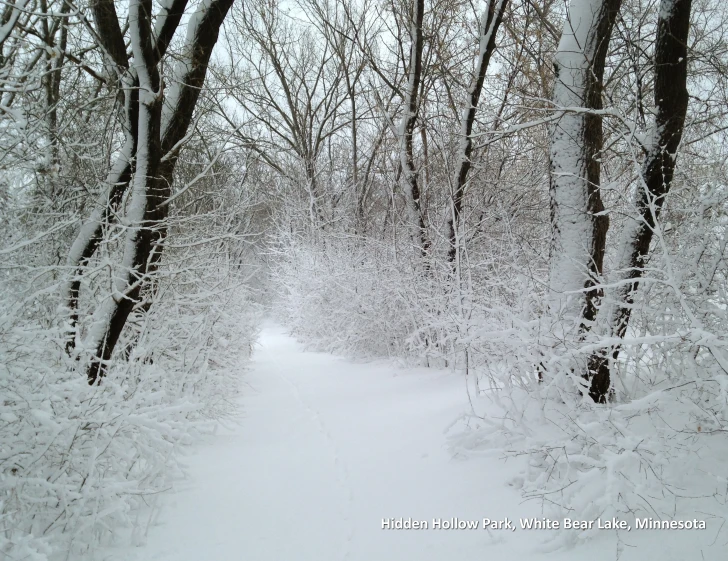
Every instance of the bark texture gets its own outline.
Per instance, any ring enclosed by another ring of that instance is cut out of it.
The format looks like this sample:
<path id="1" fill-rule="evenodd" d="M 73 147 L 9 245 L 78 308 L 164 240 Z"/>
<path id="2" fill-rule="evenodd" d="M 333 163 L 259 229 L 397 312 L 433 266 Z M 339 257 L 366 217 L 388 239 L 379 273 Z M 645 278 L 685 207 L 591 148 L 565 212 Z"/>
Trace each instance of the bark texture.
<path id="1" fill-rule="evenodd" d="M 411 41 L 407 88 L 405 94 L 405 107 L 401 122 L 400 141 L 400 157 L 407 199 L 410 226 L 418 233 L 413 236 L 413 242 L 420 245 L 422 256 L 426 255 L 429 247 L 424 219 L 421 207 L 421 196 L 417 170 L 414 159 L 414 131 L 418 113 L 418 95 L 420 88 L 422 69 L 422 58 L 424 42 L 423 26 L 424 10 L 424 0 L 414 0 L 412 18 L 410 28 Z"/>

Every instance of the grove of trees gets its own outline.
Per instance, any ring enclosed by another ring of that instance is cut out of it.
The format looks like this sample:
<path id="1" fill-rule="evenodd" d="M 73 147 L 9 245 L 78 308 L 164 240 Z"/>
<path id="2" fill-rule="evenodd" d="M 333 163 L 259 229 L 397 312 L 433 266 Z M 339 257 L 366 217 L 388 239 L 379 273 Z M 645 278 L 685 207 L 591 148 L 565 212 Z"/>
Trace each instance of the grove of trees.
<path id="1" fill-rule="evenodd" d="M 685 499 L 669 462 L 724 443 L 728 424 L 728 306 L 726 249 L 728 212 L 728 6 L 718 0 L 159 0 L 5 0 L 0 14 L 0 552 L 18 559 L 75 559 L 115 540 L 135 540 L 149 522 L 138 515 L 176 472 L 177 451 L 210 423 L 232 413 L 241 356 L 248 357 L 262 314 L 274 315 L 311 347 L 350 355 L 393 358 L 456 370 L 466 377 L 475 404 L 489 399 L 503 409 L 502 419 L 477 419 L 484 438 L 507 442 L 509 454 L 530 454 L 532 470 L 522 480 L 524 495 L 588 516 L 630 512 L 668 512 Z M 721 477 L 709 475 L 701 483 L 701 497 L 714 495 Z M 545 419 L 561 427 L 559 434 L 538 432 Z"/>

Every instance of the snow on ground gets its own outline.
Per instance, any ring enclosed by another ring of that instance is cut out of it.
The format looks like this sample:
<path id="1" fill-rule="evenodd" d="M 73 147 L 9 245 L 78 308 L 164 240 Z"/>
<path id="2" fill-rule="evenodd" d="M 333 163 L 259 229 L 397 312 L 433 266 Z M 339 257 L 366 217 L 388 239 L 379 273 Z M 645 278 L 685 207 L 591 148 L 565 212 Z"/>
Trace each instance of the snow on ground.
<path id="1" fill-rule="evenodd" d="M 466 460 L 453 459 L 446 443 L 445 429 L 469 406 L 463 380 L 452 372 L 427 369 L 401 369 L 387 362 L 357 363 L 325 354 L 306 352 L 279 327 L 269 326 L 263 330 L 251 369 L 244 373 L 246 385 L 241 404 L 243 415 L 239 426 L 224 431 L 196 449 L 188 459 L 189 478 L 163 500 L 165 505 L 148 531 L 145 545 L 102 557 L 107 560 L 162 561 L 405 561 L 494 559 L 500 561 L 532 560 L 593 561 L 617 560 L 615 533 L 606 531 L 597 540 L 567 551 L 548 552 L 549 530 L 521 530 L 519 518 L 540 517 L 540 504 L 522 502 L 519 492 L 506 484 L 520 468 L 512 461 L 505 463 L 498 454 Z M 693 533 L 639 532 L 621 533 L 625 545 L 620 560 L 696 561 L 726 558 L 690 545 L 690 540 L 707 541 Z M 511 518 L 517 530 L 432 530 L 432 519 L 461 520 L 504 519 Z M 425 520 L 431 525 L 427 530 L 382 530 L 382 518 Z"/>

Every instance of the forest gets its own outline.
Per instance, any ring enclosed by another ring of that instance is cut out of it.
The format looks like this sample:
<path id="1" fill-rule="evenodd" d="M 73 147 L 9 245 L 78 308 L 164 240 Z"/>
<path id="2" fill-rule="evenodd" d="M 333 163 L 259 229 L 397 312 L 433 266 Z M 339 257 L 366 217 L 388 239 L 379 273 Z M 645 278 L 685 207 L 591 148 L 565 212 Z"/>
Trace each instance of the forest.
<path id="1" fill-rule="evenodd" d="M 0 559 L 40 561 L 128 558 L 97 556 L 115 544 L 141 544 L 151 523 L 150 506 L 184 475 L 187 450 L 225 423 L 247 424 L 238 400 L 248 392 L 245 369 L 254 368 L 261 330 L 274 321 L 309 351 L 334 354 L 355 362 L 382 361 L 420 373 L 449 372 L 468 406 L 446 419 L 449 455 L 473 460 L 492 452 L 502 458 L 516 498 L 538 505 L 541 513 L 580 519 L 709 520 L 693 559 L 723 559 L 728 542 L 728 99 L 728 5 L 719 0 L 4 0 L 0 4 Z M 589 546 L 605 532 L 587 530 L 554 532 L 550 549 Z M 418 514 L 377 511 L 378 520 Z M 618 536 L 614 560 L 627 548 Z"/>

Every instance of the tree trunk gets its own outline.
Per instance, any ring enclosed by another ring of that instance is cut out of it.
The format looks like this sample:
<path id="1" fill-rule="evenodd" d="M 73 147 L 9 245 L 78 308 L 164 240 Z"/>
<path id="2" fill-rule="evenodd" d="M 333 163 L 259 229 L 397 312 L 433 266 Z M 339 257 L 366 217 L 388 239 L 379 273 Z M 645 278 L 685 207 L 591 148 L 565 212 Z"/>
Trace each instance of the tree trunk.
<path id="1" fill-rule="evenodd" d="M 45 92 L 46 104 L 46 119 L 48 130 L 48 158 L 47 165 L 51 177 L 49 194 L 52 200 L 56 197 L 56 186 L 53 178 L 60 165 L 58 129 L 58 105 L 60 101 L 60 86 L 67 42 L 67 26 L 66 17 L 70 9 L 70 5 L 64 1 L 61 6 L 60 15 L 54 21 L 49 18 L 42 18 L 43 40 L 48 48 L 45 53 L 46 67 L 42 80 Z M 41 0 L 41 8 L 44 13 L 48 13 L 47 1 Z M 60 27 L 60 39 L 56 45 L 56 37 Z"/>
<path id="2" fill-rule="evenodd" d="M 128 215 L 130 225 L 124 256 L 126 276 L 119 279 L 114 293 L 101 313 L 100 324 L 91 335 L 91 343 L 96 350 L 87 373 L 89 384 L 96 383 L 103 375 L 130 314 L 136 306 L 143 305 L 141 294 L 149 282 L 149 275 L 155 272 L 162 255 L 163 243 L 167 233 L 166 220 L 174 170 L 182 141 L 186 135 L 207 71 L 207 67 L 223 21 L 234 0 L 205 0 L 189 24 L 188 41 L 177 65 L 175 74 L 178 82 L 172 85 L 167 100 L 163 101 L 161 83 L 157 65 L 160 60 L 153 41 L 151 21 L 151 0 L 136 0 L 131 3 L 130 18 L 135 66 L 139 77 L 139 123 L 135 173 Z"/>
<path id="3" fill-rule="evenodd" d="M 103 226 L 110 222 L 120 204 L 134 173 L 134 160 L 137 147 L 138 125 L 138 87 L 130 87 L 124 93 L 126 122 L 124 126 L 126 140 L 107 177 L 102 192 L 90 217 L 82 226 L 72 245 L 67 258 L 67 266 L 72 270 L 72 276 L 67 289 L 67 307 L 69 311 L 70 330 L 66 340 L 66 350 L 69 354 L 75 347 L 78 318 L 78 304 L 81 280 L 85 266 L 95 253 L 103 238 Z"/>
<path id="4" fill-rule="evenodd" d="M 69 354 L 75 348 L 78 322 L 78 300 L 84 267 L 95 253 L 103 237 L 103 227 L 115 213 L 132 178 L 134 170 L 134 159 L 137 147 L 138 109 L 138 80 L 127 73 L 129 66 L 124 40 L 115 6 L 113 0 L 93 0 L 90 4 L 96 28 L 96 36 L 105 54 L 108 65 L 117 77 L 120 97 L 124 101 L 122 126 L 125 136 L 125 143 L 110 170 L 102 188 L 102 192 L 90 217 L 81 227 L 72 245 L 67 258 L 67 265 L 72 272 L 67 291 L 67 305 L 69 312 L 69 331 L 66 341 L 66 350 Z"/>
<path id="5" fill-rule="evenodd" d="M 622 0 L 572 0 L 554 61 L 555 77 L 553 103 L 557 111 L 563 108 L 551 133 L 550 152 L 550 196 L 552 231 L 550 254 L 550 278 L 551 308 L 554 314 L 561 317 L 562 333 L 555 334 L 559 339 L 571 332 L 581 333 L 589 329 L 595 317 L 600 293 L 596 286 L 602 273 L 606 236 L 609 224 L 600 195 L 600 156 L 603 145 L 602 116 L 589 110 L 602 110 L 602 84 L 607 50 L 613 26 Z"/>
<path id="6" fill-rule="evenodd" d="M 95 253 L 103 237 L 103 227 L 112 220 L 133 177 L 137 145 L 139 110 L 138 103 L 139 80 L 135 69 L 130 70 L 123 36 L 113 0 L 93 0 L 91 4 L 98 39 L 114 72 L 118 77 L 119 93 L 124 102 L 122 126 L 125 134 L 125 142 L 106 179 L 100 196 L 90 217 L 82 226 L 69 252 L 66 264 L 73 273 L 67 289 L 67 301 L 70 329 L 66 342 L 66 350 L 69 354 L 76 346 L 76 328 L 78 321 L 78 302 L 81 280 L 85 266 Z M 158 20 L 163 16 L 163 22 L 153 47 L 150 61 L 156 65 L 164 55 L 184 13 L 188 0 L 174 0 L 171 4 L 161 8 Z"/>
<path id="7" fill-rule="evenodd" d="M 422 256 L 427 254 L 429 245 L 424 218 L 421 211 L 420 190 L 418 182 L 418 175 L 414 161 L 413 137 L 418 111 L 418 94 L 421 80 L 422 68 L 422 57 L 424 41 L 423 30 L 424 0 L 414 0 L 412 18 L 410 26 L 411 42 L 407 89 L 405 93 L 405 106 L 400 127 L 400 156 L 405 195 L 407 204 L 409 227 L 413 233 L 412 238 L 413 244 L 419 245 Z"/>
<path id="8" fill-rule="evenodd" d="M 103 331 L 94 337 L 95 355 L 89 367 L 88 378 L 90 385 L 98 380 L 117 343 L 129 314 L 138 302 L 141 288 L 144 283 L 149 255 L 152 247 L 155 228 L 154 213 L 156 209 L 152 203 L 155 197 L 156 176 L 161 158 L 160 134 L 162 101 L 161 80 L 153 55 L 152 14 L 152 0 L 131 0 L 129 14 L 132 51 L 139 81 L 138 140 L 136 154 L 136 167 L 127 217 L 130 224 L 124 251 L 122 277 L 116 280 L 115 293 L 109 300 L 102 318 Z"/>
<path id="9" fill-rule="evenodd" d="M 643 273 L 655 227 L 672 182 L 678 150 L 682 136 L 688 103 L 687 80 L 687 46 L 691 7 L 691 0 L 663 0 L 660 7 L 655 55 L 655 85 L 654 90 L 656 113 L 652 142 L 642 167 L 641 177 L 635 195 L 635 206 L 639 217 L 629 220 L 623 233 L 620 251 L 619 282 L 615 292 L 615 304 L 607 310 L 611 338 L 624 338 L 628 325 L 634 300 L 634 296 Z M 610 370 L 609 359 L 617 360 L 620 348 L 616 345 L 609 349 L 591 356 L 589 363 L 589 369 L 592 376 L 590 395 L 596 402 L 604 402 L 610 388 Z"/>
<path id="10" fill-rule="evenodd" d="M 455 189 L 452 195 L 452 215 L 448 222 L 449 236 L 448 260 L 454 264 L 457 253 L 457 234 L 461 219 L 463 201 L 469 172 L 471 167 L 472 141 L 472 132 L 475 121 L 478 103 L 491 57 L 496 47 L 496 35 L 502 20 L 508 0 L 490 0 L 487 9 L 482 16 L 480 24 L 480 38 L 479 55 L 475 70 L 475 74 L 471 82 L 468 93 L 468 105 L 463 111 L 459 152 L 459 163 L 455 176 Z"/>

